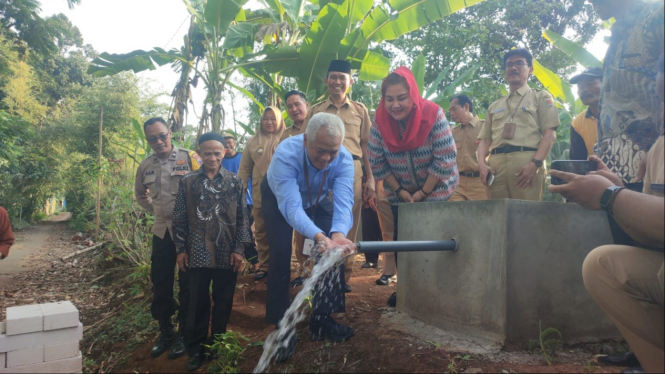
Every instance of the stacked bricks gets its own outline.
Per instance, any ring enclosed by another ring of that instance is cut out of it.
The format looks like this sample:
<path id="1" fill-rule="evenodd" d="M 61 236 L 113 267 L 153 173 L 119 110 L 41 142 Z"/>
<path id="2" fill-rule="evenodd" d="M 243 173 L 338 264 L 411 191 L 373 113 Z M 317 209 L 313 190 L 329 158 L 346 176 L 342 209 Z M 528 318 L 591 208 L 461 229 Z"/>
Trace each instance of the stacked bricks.
<path id="1" fill-rule="evenodd" d="M 68 301 L 53 303 L 27 305 L 7 308 L 6 321 L 0 323 L 0 373 L 80 373 L 82 369 L 82 356 L 79 350 L 79 342 L 82 338 L 83 327 L 79 320 L 79 313 L 75 306 Z"/>

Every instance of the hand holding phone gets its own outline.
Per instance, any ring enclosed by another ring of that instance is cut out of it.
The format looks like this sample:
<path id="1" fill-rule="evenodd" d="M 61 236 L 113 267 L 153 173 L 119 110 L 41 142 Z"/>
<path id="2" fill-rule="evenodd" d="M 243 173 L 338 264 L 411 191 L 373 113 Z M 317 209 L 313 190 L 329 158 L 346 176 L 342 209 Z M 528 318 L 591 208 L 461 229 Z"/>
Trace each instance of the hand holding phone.
<path id="1" fill-rule="evenodd" d="M 552 162 L 551 167 L 552 169 L 575 174 L 580 175 L 586 175 L 590 172 L 597 171 L 597 164 L 595 161 L 575 160 L 558 160 Z M 567 182 L 557 177 L 552 176 L 551 181 L 552 185 L 559 185 L 566 184 Z"/>
<path id="2" fill-rule="evenodd" d="M 486 181 L 488 186 L 491 186 L 493 184 L 495 177 L 495 175 L 491 172 L 487 174 L 487 178 Z"/>

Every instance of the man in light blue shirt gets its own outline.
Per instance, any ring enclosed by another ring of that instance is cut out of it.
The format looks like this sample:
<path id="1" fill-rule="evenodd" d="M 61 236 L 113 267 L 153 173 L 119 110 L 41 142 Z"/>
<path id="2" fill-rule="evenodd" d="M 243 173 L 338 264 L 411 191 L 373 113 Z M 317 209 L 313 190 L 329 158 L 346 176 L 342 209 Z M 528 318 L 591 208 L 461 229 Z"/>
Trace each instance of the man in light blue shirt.
<path id="1" fill-rule="evenodd" d="M 283 141 L 277 148 L 267 173 L 261 185 L 262 202 L 264 219 L 271 224 L 266 225 L 270 252 L 271 268 L 268 274 L 267 291 L 266 321 L 277 326 L 291 303 L 289 290 L 292 235 L 294 229 L 326 250 L 336 246 L 352 243 L 345 238 L 353 224 L 352 211 L 354 200 L 353 188 L 354 178 L 354 167 L 352 155 L 341 145 L 344 138 L 344 125 L 340 118 L 332 114 L 320 113 L 311 118 L 305 134 L 294 136 Z M 329 271 L 321 280 L 316 292 L 313 299 L 313 312 L 310 321 L 310 339 L 315 340 L 328 340 L 339 342 L 349 339 L 354 333 L 352 328 L 338 324 L 330 317 L 331 313 L 345 313 L 343 265 L 339 271 Z M 282 362 L 292 356 L 295 350 L 296 338 L 294 333 L 284 348 L 278 350 L 275 361 Z"/>

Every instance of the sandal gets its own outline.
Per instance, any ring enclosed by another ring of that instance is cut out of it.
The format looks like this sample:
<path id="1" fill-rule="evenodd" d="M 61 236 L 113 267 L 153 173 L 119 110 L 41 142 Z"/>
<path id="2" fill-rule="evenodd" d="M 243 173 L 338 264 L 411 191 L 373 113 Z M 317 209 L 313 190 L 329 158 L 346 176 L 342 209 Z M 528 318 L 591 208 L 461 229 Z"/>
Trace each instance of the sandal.
<path id="1" fill-rule="evenodd" d="M 268 272 L 260 270 L 259 271 L 258 270 L 254 276 L 254 280 L 258 281 L 266 277 Z"/>

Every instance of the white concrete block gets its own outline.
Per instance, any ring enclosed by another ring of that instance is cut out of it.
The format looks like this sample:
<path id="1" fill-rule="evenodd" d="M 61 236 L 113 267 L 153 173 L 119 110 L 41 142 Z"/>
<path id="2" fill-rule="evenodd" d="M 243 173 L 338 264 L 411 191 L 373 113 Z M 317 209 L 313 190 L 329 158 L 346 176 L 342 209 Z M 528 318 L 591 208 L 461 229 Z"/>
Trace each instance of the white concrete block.
<path id="1" fill-rule="evenodd" d="M 24 349 L 32 347 L 37 344 L 42 345 L 51 345 L 81 340 L 83 336 L 83 327 L 81 323 L 75 328 L 71 328 L 37 332 L 28 334 L 16 335 L 11 336 L 5 335 L 0 335 L 0 352 L 5 352 Z"/>
<path id="2" fill-rule="evenodd" d="M 0 323 L 0 334 L 5 334 L 6 332 L 6 323 L 7 322 L 3 321 L 1 322 Z"/>
<path id="3" fill-rule="evenodd" d="M 46 362 L 59 360 L 74 357 L 78 355 L 79 351 L 79 341 L 72 341 L 74 342 L 60 343 L 62 344 L 49 345 L 44 347 L 44 361 Z"/>
<path id="4" fill-rule="evenodd" d="M 0 369 L 0 374 L 9 373 L 80 373 L 82 370 L 82 356 L 80 351 L 76 357 L 55 361 L 45 362 L 29 365 L 4 369 Z"/>
<path id="5" fill-rule="evenodd" d="M 23 334 L 41 331 L 43 330 L 43 317 L 41 307 L 37 304 L 30 305 L 26 305 L 6 308 L 6 335 L 14 335 Z"/>
<path id="6" fill-rule="evenodd" d="M 6 367 L 6 354 L 4 353 L 0 353 L 0 369 L 2 369 Z"/>
<path id="7" fill-rule="evenodd" d="M 73 327 L 76 327 L 79 323 L 79 312 L 75 306 L 69 301 L 61 301 L 61 302 L 42 304 L 40 306 L 43 316 L 43 327 L 44 331 Z"/>
<path id="8" fill-rule="evenodd" d="M 44 346 L 37 346 L 35 347 L 27 348 L 27 349 L 11 351 L 6 353 L 6 363 L 7 368 L 11 368 L 39 363 L 44 362 Z"/>

